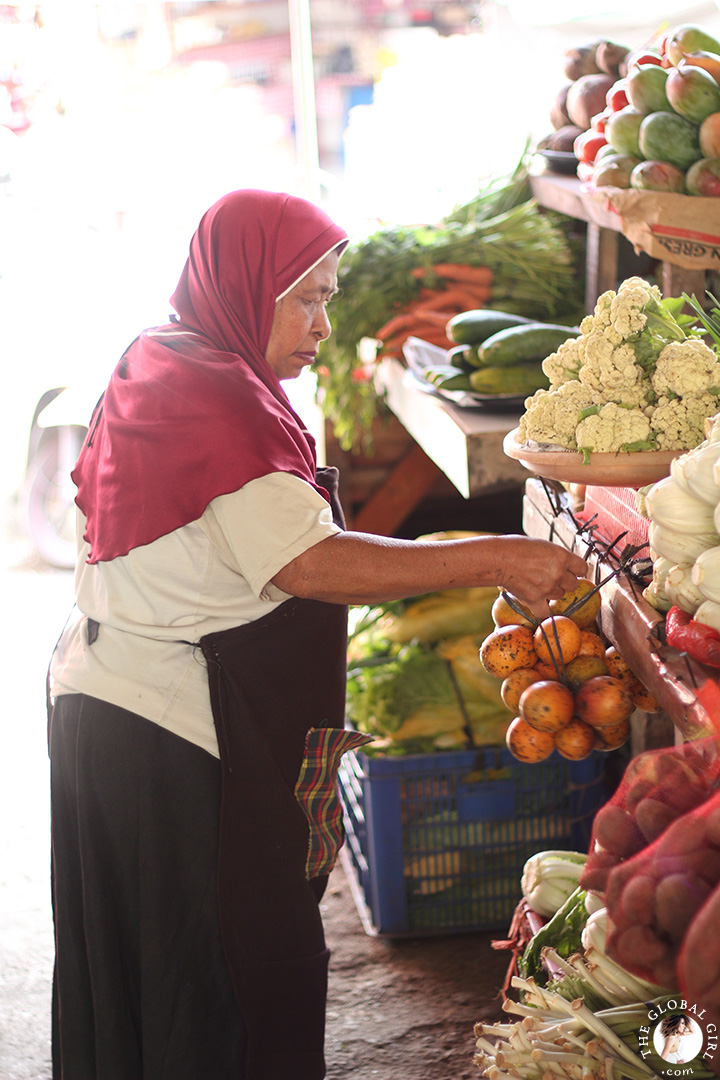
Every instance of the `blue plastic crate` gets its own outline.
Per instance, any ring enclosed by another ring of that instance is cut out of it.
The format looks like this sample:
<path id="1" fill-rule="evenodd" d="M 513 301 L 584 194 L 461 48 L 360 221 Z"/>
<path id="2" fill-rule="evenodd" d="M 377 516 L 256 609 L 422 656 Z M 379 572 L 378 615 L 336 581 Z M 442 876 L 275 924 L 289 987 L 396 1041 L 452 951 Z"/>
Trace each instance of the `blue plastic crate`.
<path id="1" fill-rule="evenodd" d="M 356 903 L 368 933 L 397 936 L 507 928 L 520 897 L 520 877 L 527 858 L 545 849 L 588 850 L 593 816 L 607 797 L 604 778 L 606 755 L 597 752 L 581 762 L 570 762 L 555 753 L 543 762 L 529 765 L 518 762 L 504 746 L 485 749 L 400 757 L 372 757 L 361 751 L 344 754 L 339 776 L 347 839 L 343 862 L 350 875 Z"/>

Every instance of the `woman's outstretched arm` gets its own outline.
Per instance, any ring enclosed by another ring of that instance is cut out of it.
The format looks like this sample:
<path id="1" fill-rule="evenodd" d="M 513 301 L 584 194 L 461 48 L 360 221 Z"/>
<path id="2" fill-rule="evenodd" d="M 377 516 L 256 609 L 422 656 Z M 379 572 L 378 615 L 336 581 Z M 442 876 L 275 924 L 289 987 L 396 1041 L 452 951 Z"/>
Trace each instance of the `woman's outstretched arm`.
<path id="1" fill-rule="evenodd" d="M 361 604 L 376 603 L 451 588 L 500 585 L 542 617 L 549 614 L 547 600 L 560 597 L 575 586 L 577 579 L 587 573 L 587 564 L 582 558 L 551 542 L 518 535 L 485 536 L 456 540 L 422 541 L 404 540 L 354 532 L 343 532 L 321 541 L 287 564 L 273 577 L 273 585 L 292 595 L 335 603 Z"/>

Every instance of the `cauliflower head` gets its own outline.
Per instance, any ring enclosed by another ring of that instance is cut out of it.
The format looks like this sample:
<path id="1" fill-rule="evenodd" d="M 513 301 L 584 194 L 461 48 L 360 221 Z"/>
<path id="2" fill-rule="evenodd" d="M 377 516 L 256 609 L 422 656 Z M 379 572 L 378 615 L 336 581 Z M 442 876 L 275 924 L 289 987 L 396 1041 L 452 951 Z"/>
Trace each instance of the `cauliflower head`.
<path id="1" fill-rule="evenodd" d="M 554 352 L 545 358 L 542 362 L 542 370 L 550 381 L 550 390 L 555 389 L 567 382 L 577 380 L 581 362 L 578 338 L 569 338 Z"/>
<path id="2" fill-rule="evenodd" d="M 655 448 L 655 441 L 649 418 L 639 408 L 627 408 L 612 401 L 599 408 L 597 412 L 586 417 L 578 424 L 575 435 L 578 448 L 584 452 L 614 452 Z"/>
<path id="3" fill-rule="evenodd" d="M 661 397 L 655 408 L 650 411 L 650 425 L 655 435 L 659 450 L 680 450 L 693 449 L 703 442 L 705 435 L 704 427 L 706 418 L 714 416 L 718 408 L 718 398 L 712 393 L 702 393 L 697 395 L 688 395 L 679 399 L 675 398 Z"/>
<path id="4" fill-rule="evenodd" d="M 664 347 L 657 360 L 651 379 L 653 388 L 658 396 L 681 397 L 688 395 L 704 394 L 712 388 L 720 388 L 720 363 L 715 352 L 704 342 L 697 338 L 688 338 L 683 341 L 673 342 Z"/>
<path id="5" fill-rule="evenodd" d="M 594 309 L 593 314 L 586 316 L 580 324 L 580 330 L 582 335 L 588 335 L 595 331 L 601 332 L 610 326 L 611 320 L 610 312 L 612 301 L 617 295 L 614 290 L 608 290 L 597 299 Z"/>
<path id="6" fill-rule="evenodd" d="M 636 363 L 635 352 L 630 344 L 617 341 L 606 332 L 593 331 L 589 336 L 577 340 L 581 363 L 577 379 L 593 393 L 595 403 L 624 402 L 629 394 L 627 404 L 640 404 L 647 387 L 642 367 Z"/>
<path id="7" fill-rule="evenodd" d="M 518 434 L 519 441 L 525 442 L 529 441 L 559 445 L 567 449 L 576 449 L 575 431 L 582 411 L 593 405 L 592 395 L 577 379 L 564 383 L 555 390 L 539 390 L 525 401 L 525 413 L 520 418 Z"/>
<path id="8" fill-rule="evenodd" d="M 615 332 L 625 341 L 642 331 L 647 321 L 645 306 L 659 304 L 662 300 L 662 295 L 657 286 L 652 286 L 638 276 L 624 280 L 610 304 L 610 324 Z"/>

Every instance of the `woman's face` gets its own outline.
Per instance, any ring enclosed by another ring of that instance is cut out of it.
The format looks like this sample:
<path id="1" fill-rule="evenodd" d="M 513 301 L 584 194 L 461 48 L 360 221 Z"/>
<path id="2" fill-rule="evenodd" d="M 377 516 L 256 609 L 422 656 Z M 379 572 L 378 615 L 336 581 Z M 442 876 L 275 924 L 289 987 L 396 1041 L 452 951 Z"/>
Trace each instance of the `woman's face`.
<path id="1" fill-rule="evenodd" d="M 275 311 L 265 357 L 279 379 L 296 378 L 304 368 L 310 366 L 315 359 L 320 342 L 330 335 L 331 329 L 325 306 L 337 289 L 337 269 L 340 255 L 336 252 L 331 252 L 275 305 Z"/>

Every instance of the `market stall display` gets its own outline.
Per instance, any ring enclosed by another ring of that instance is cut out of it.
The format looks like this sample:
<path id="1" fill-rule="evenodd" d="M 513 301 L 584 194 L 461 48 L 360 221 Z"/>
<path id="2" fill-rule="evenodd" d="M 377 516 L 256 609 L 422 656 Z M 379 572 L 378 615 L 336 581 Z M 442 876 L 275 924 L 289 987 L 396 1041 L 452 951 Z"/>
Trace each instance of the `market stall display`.
<path id="1" fill-rule="evenodd" d="M 456 343 L 445 334 L 448 319 L 464 311 L 485 308 L 538 320 L 574 325 L 583 308 L 576 272 L 576 251 L 559 216 L 540 209 L 532 198 L 525 154 L 513 176 L 489 183 L 471 202 L 456 208 L 439 222 L 399 227 L 387 226 L 351 246 L 341 261 L 338 280 L 341 292 L 330 308 L 333 333 L 320 349 L 318 375 L 319 394 L 325 416 L 331 421 L 337 440 L 344 449 L 368 444 L 373 419 L 382 408 L 382 395 L 372 379 L 375 362 L 386 355 L 401 357 L 403 344 L 411 335 L 449 350 Z"/>
<path id="2" fill-rule="evenodd" d="M 553 615 L 539 620 L 503 591 L 493 609 L 495 628 L 482 642 L 479 652 L 481 665 L 501 681 L 501 696 L 511 715 L 505 738 L 508 749 L 516 759 L 529 763 L 542 761 L 556 751 L 568 760 L 583 760 L 596 751 L 614 750 L 625 744 L 630 734 L 629 716 L 637 707 L 649 712 L 658 711 L 658 703 L 631 670 L 616 648 L 605 643 L 596 622 L 600 610 L 602 585 L 583 579 L 572 593 L 550 604 Z"/>
<path id="3" fill-rule="evenodd" d="M 351 674 L 350 721 L 378 736 L 376 745 L 350 756 L 340 781 L 348 835 L 348 863 L 368 932 L 392 935 L 494 927 L 506 911 L 517 960 L 504 1005 L 512 1021 L 479 1025 L 476 1064 L 487 1078 L 565 1076 L 577 1080 L 663 1076 L 664 1039 L 657 1018 L 676 1010 L 683 995 L 720 1020 L 720 970 L 711 950 L 701 973 L 695 961 L 720 909 L 720 848 L 715 700 L 708 691 L 720 666 L 720 464 L 720 442 L 710 425 L 720 413 L 720 304 L 694 285 L 664 292 L 652 277 L 628 277 L 595 294 L 583 320 L 475 293 L 479 303 L 442 307 L 441 299 L 474 262 L 461 249 L 440 258 L 434 252 L 402 274 L 408 291 L 367 337 L 412 370 L 416 341 L 433 348 L 437 363 L 417 372 L 426 394 L 481 394 L 490 388 L 476 381 L 493 370 L 545 377 L 525 398 L 517 429 L 506 435 L 505 452 L 525 465 L 551 506 L 543 535 L 591 556 L 592 571 L 580 595 L 552 604 L 552 617 L 538 620 L 502 591 L 484 597 L 486 626 L 424 642 L 416 635 L 388 645 L 387 621 L 404 613 L 384 610 L 356 644 L 366 651 Z M 634 157 L 634 196 L 682 199 L 682 231 L 697 227 L 706 192 L 693 188 L 691 167 L 703 157 L 694 87 L 720 116 L 720 83 L 714 83 L 713 45 L 676 26 L 653 57 L 605 40 L 569 55 L 566 93 L 556 104 L 552 153 L 576 155 L 583 164 Z M 587 841 L 567 829 L 570 793 L 585 766 L 583 785 L 602 779 L 591 800 L 591 832 Z M 638 135 L 643 124 L 643 148 L 667 146 L 667 132 L 691 132 L 697 154 L 682 164 L 642 152 Z M 404 708 L 402 679 L 422 663 L 433 680 L 422 687 L 429 710 Z M 470 695 L 457 689 L 470 676 L 493 704 L 492 722 L 473 720 Z M 702 1050 L 689 1059 L 694 1077 L 713 1075 L 710 1029 L 703 1028 Z M 683 746 L 645 752 L 642 740 L 655 726 L 665 739 L 669 726 Z M 484 249 L 474 261 L 492 295 L 497 273 Z M 560 529 L 553 501 L 575 485 Z M 605 771 L 608 762 L 624 773 L 615 794 Z M 608 510 L 607 490 L 616 495 L 617 520 Z M 523 787 L 534 777 L 539 785 L 530 796 Z"/>

